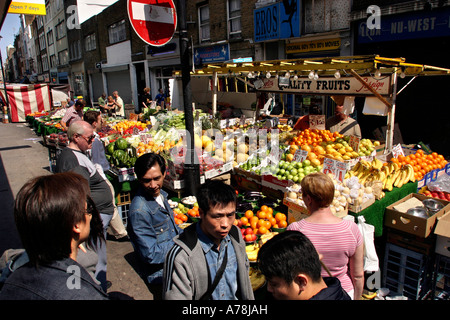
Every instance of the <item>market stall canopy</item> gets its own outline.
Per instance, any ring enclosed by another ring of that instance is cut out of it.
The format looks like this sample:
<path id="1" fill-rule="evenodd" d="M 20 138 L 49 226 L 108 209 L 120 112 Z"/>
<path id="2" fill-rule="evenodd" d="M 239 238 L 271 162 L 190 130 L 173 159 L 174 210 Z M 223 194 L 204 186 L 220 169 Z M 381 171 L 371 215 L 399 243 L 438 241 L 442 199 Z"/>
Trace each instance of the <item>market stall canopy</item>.
<path id="1" fill-rule="evenodd" d="M 450 69 L 420 64 L 411 63 L 407 63 L 404 58 L 392 58 L 382 57 L 378 55 L 365 55 L 363 56 L 333 57 L 305 58 L 301 59 L 276 60 L 247 62 L 235 63 L 231 62 L 206 64 L 203 68 L 193 70 L 190 75 L 212 75 L 216 73 L 218 75 L 235 75 L 249 73 L 259 73 L 266 77 L 268 71 L 272 76 L 279 75 L 285 76 L 288 71 L 291 76 L 308 77 L 311 71 L 317 71 L 319 76 L 335 76 L 336 71 L 349 73 L 350 70 L 354 70 L 358 75 L 374 74 L 378 71 L 382 74 L 403 73 L 408 76 L 450 75 Z M 175 75 L 182 74 L 177 71 Z"/>
<path id="2" fill-rule="evenodd" d="M 13 0 L 5 0 L 7 1 L 2 1 L 2 3 L 0 5 L 0 31 L 2 27 L 6 17 L 8 10 L 9 7 L 12 1 Z"/>

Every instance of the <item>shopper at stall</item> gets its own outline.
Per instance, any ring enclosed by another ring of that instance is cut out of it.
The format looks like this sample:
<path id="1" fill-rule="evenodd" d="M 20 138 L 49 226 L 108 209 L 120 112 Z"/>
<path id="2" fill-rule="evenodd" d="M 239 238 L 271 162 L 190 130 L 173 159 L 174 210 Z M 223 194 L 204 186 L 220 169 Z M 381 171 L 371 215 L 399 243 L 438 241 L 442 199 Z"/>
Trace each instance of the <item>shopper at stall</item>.
<path id="1" fill-rule="evenodd" d="M 156 101 L 157 106 L 160 106 L 161 108 L 161 110 L 163 110 L 165 106 L 165 100 L 166 96 L 163 89 L 161 87 L 158 91 L 158 94 L 156 95 L 154 100 Z"/>
<path id="2" fill-rule="evenodd" d="M 215 180 L 209 180 L 202 185 L 197 197 L 199 206 L 200 220 L 186 228 L 183 233 L 174 239 L 175 244 L 166 257 L 164 268 L 164 298 L 170 300 L 178 300 L 182 299 L 191 300 L 246 300 L 255 299 L 249 277 L 249 262 L 246 254 L 244 241 L 239 230 L 234 224 L 236 209 L 236 194 L 233 188 L 221 181 Z"/>
<path id="3" fill-rule="evenodd" d="M 38 176 L 28 181 L 17 194 L 14 207 L 14 216 L 17 228 L 29 262 L 13 271 L 7 279 L 0 293 L 0 300 L 107 300 L 108 296 L 85 269 L 77 260 L 79 248 L 82 243 L 96 243 L 97 238 L 102 238 L 101 220 L 89 195 L 90 193 L 88 182 L 81 175 L 74 173 L 58 173 L 51 175 Z"/>
<path id="4" fill-rule="evenodd" d="M 323 278 L 321 274 L 321 265 L 318 254 L 314 246 L 311 242 L 303 233 L 296 231 L 286 231 L 275 236 L 264 244 L 258 253 L 258 267 L 267 279 L 267 289 L 273 296 L 276 300 L 352 300 L 349 296 L 343 289 L 338 279 L 334 277 L 329 277 Z"/>
<path id="5" fill-rule="evenodd" d="M 108 96 L 106 102 L 104 106 L 104 108 L 106 111 L 108 115 L 108 117 L 112 117 L 115 116 L 115 104 L 114 99 L 112 96 Z"/>
<path id="6" fill-rule="evenodd" d="M 326 129 L 332 132 L 337 132 L 344 135 L 351 135 L 360 138 L 362 137 L 360 127 L 356 120 L 350 117 L 344 113 L 344 104 L 345 96 L 338 96 L 333 97 L 333 98 L 337 104 L 335 108 L 335 115 L 327 119 L 326 124 Z"/>
<path id="7" fill-rule="evenodd" d="M 107 94 L 103 93 L 102 94 L 98 99 L 98 103 L 99 107 L 102 112 L 102 113 L 106 113 L 108 111 L 105 109 L 106 101 L 106 95 Z"/>
<path id="8" fill-rule="evenodd" d="M 339 279 L 344 290 L 353 298 L 357 300 L 361 297 L 364 283 L 363 258 L 364 251 L 362 235 L 357 226 L 353 221 L 341 219 L 333 215 L 329 205 L 333 202 L 335 188 L 332 179 L 325 174 L 320 172 L 315 172 L 304 177 L 300 184 L 303 200 L 311 216 L 299 221 L 291 223 L 287 229 L 302 232 L 311 240 L 319 254 L 323 256 L 322 260 L 323 264 L 327 267 L 333 276 Z M 327 271 L 323 268 L 322 273 L 323 278 L 327 276 Z"/>
<path id="9" fill-rule="evenodd" d="M 75 121 L 82 120 L 83 118 L 83 110 L 86 105 L 86 102 L 82 99 L 78 99 L 76 103 L 72 106 L 66 109 L 66 112 L 64 116 L 61 120 L 60 123 L 63 128 L 64 131 L 68 131 L 67 130 L 71 123 Z"/>
<path id="10" fill-rule="evenodd" d="M 165 160 L 160 155 L 152 153 L 146 153 L 139 157 L 136 162 L 134 168 L 139 183 L 139 187 L 130 205 L 128 220 L 128 233 L 135 251 L 136 252 L 146 268 L 146 277 L 149 284 L 153 285 L 152 288 L 159 299 L 162 291 L 161 284 L 162 284 L 163 266 L 164 260 L 167 253 L 174 244 L 172 239 L 181 232 L 181 229 L 175 224 L 173 212 L 169 205 L 166 192 L 162 188 L 166 172 Z"/>
<path id="11" fill-rule="evenodd" d="M 92 161 L 87 157 L 86 153 L 88 149 L 92 148 L 92 144 L 95 138 L 94 130 L 90 124 L 84 121 L 76 121 L 69 126 L 68 133 L 69 145 L 61 151 L 56 163 L 56 172 L 63 172 L 72 171 L 81 174 L 89 183 L 92 198 L 100 214 L 103 224 L 105 239 L 107 233 L 107 229 L 114 212 L 114 200 L 108 185 Z M 106 245 L 105 241 L 99 241 L 96 245 L 96 250 L 98 254 L 98 262 L 96 268 L 95 277 L 100 281 L 105 293 L 107 289 L 107 282 L 106 278 L 107 266 Z"/>
<path id="12" fill-rule="evenodd" d="M 142 109 L 150 106 L 152 101 L 151 95 L 150 93 L 150 89 L 151 88 L 147 87 L 143 89 L 143 94 L 141 97 L 141 101 L 140 110 L 142 110 Z"/>
<path id="13" fill-rule="evenodd" d="M 115 109 L 115 115 L 118 116 L 125 118 L 124 104 L 122 98 L 119 96 L 118 91 L 114 91 L 113 94 Z"/>
<path id="14" fill-rule="evenodd" d="M 84 115 L 83 119 L 93 127 L 95 139 L 92 144 L 92 148 L 88 150 L 91 160 L 108 185 L 111 191 L 113 199 L 115 198 L 115 194 L 114 187 L 106 176 L 106 172 L 110 169 L 110 165 L 106 157 L 105 149 L 98 133 L 102 129 L 103 123 L 103 119 L 100 112 L 93 110 L 88 110 Z M 127 232 L 114 201 L 113 200 L 114 209 L 114 213 L 110 223 L 110 227 L 113 234 L 116 239 L 126 240 L 128 239 Z"/>

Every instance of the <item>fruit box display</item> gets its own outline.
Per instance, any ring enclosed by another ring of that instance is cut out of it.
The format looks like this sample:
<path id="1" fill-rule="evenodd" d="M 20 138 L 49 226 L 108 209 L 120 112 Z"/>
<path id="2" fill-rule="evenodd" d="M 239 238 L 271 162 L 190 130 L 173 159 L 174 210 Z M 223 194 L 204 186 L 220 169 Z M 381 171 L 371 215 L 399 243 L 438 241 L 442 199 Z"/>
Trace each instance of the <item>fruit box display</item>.
<path id="1" fill-rule="evenodd" d="M 444 206 L 441 210 L 434 214 L 425 218 L 423 217 L 407 213 L 408 206 L 403 205 L 409 200 L 412 205 L 412 208 L 420 207 L 420 202 L 427 199 L 433 199 L 422 194 L 413 193 L 408 195 L 402 199 L 386 207 L 384 221 L 385 226 L 424 238 L 428 237 L 432 231 L 438 218 L 450 211 L 450 202 L 440 199 L 436 199 Z M 416 204 L 413 204 L 415 200 Z"/>

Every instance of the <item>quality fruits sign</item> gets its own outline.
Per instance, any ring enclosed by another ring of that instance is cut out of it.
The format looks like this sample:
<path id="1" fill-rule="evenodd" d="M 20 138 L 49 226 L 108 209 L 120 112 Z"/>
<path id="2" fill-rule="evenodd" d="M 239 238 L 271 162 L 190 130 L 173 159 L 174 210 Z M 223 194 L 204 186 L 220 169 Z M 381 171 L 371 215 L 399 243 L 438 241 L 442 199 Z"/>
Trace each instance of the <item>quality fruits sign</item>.
<path id="1" fill-rule="evenodd" d="M 287 85 L 280 85 L 279 78 L 272 77 L 263 79 L 263 86 L 257 91 L 274 92 L 278 92 L 296 94 L 312 94 L 335 95 L 340 94 L 360 96 L 371 96 L 374 94 L 364 86 L 354 77 L 349 77 L 337 79 L 334 77 L 321 77 L 317 80 L 310 80 L 306 78 L 298 78 L 296 81 L 294 78 L 290 78 Z M 387 76 L 382 79 L 377 79 L 373 77 L 362 77 L 366 83 L 378 93 L 383 96 L 389 96 L 392 91 L 392 85 L 391 76 Z"/>
<path id="2" fill-rule="evenodd" d="M 168 43 L 173 38 L 177 25 L 177 16 L 175 6 L 173 0 L 128 0 L 128 15 L 132 26 L 135 31 L 142 40 L 147 43 L 154 46 L 162 46 Z"/>

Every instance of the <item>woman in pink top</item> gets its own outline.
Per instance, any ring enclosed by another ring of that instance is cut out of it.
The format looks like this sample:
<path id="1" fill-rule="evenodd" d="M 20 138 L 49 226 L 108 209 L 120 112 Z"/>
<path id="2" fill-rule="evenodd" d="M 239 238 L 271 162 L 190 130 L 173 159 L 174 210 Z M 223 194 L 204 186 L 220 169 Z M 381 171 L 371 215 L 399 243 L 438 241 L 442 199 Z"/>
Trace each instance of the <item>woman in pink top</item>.
<path id="1" fill-rule="evenodd" d="M 334 197 L 334 183 L 328 176 L 319 172 L 307 175 L 301 182 L 301 188 L 303 199 L 307 208 L 311 215 L 304 219 L 289 225 L 287 229 L 292 230 L 300 231 L 306 235 L 311 241 L 322 258 L 322 262 L 329 270 L 332 275 L 340 280 L 343 288 L 355 300 L 360 299 L 363 291 L 364 280 L 363 261 L 363 241 L 362 236 L 356 224 L 352 221 L 344 220 L 333 215 L 330 206 Z M 322 276 L 325 277 L 329 276 L 326 270 L 322 270 Z"/>

